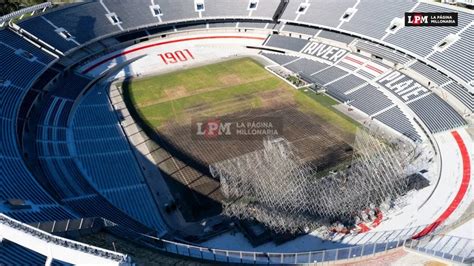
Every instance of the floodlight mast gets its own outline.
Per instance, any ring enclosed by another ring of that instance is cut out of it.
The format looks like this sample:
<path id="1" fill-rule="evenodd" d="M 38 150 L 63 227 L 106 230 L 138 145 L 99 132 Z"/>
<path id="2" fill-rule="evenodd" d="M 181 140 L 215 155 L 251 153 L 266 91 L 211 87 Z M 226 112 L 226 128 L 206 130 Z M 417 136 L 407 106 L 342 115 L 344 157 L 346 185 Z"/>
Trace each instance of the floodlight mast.
<path id="1" fill-rule="evenodd" d="M 347 225 L 374 218 L 376 209 L 387 209 L 391 202 L 407 192 L 409 176 L 419 171 L 424 164 L 414 162 L 423 157 L 417 143 L 409 143 L 396 139 L 386 139 L 366 130 L 358 130 L 355 138 L 353 159 L 349 167 L 345 170 L 320 178 L 316 176 L 316 168 L 298 157 L 292 144 L 282 138 L 265 140 L 263 149 L 211 165 L 209 170 L 214 177 L 220 179 L 222 192 L 225 197 L 223 204 L 224 214 L 241 219 L 254 219 L 268 226 L 277 232 L 295 232 L 303 230 L 313 230 L 337 221 Z"/>

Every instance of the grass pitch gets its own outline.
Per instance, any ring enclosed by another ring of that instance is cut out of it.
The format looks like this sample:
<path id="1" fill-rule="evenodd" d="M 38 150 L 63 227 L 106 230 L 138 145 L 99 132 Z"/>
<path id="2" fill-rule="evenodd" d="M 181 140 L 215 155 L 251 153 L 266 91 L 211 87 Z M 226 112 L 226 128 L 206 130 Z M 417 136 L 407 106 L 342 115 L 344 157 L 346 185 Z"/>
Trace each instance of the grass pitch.
<path id="1" fill-rule="evenodd" d="M 159 129 L 169 124 L 190 122 L 190 117 L 213 117 L 226 115 L 244 110 L 262 108 L 270 105 L 268 95 L 279 94 L 281 101 L 289 101 L 295 103 L 301 111 L 316 115 L 347 133 L 353 134 L 357 126 L 355 122 L 330 106 L 338 103 L 324 95 L 318 95 L 312 92 L 297 91 L 285 82 L 267 71 L 257 62 L 249 58 L 242 58 L 167 74 L 135 80 L 131 84 L 130 89 L 131 101 L 144 120 L 155 129 Z M 274 96 L 271 101 L 275 102 Z"/>
<path id="2" fill-rule="evenodd" d="M 181 210 L 186 219 L 199 221 L 209 213 L 220 214 L 220 203 L 223 198 L 219 181 L 209 176 L 208 166 L 213 163 L 233 158 L 263 148 L 262 139 L 242 139 L 222 140 L 193 138 L 191 122 L 203 118 L 218 118 L 224 121 L 251 121 L 255 118 L 281 117 L 283 130 L 282 137 L 291 142 L 300 158 L 318 167 L 318 171 L 323 173 L 347 163 L 352 155 L 351 146 L 357 126 L 353 121 L 332 107 L 336 103 L 332 98 L 309 91 L 297 90 L 283 80 L 270 73 L 257 62 L 249 58 L 242 58 L 171 73 L 128 81 L 126 85 L 127 102 L 132 104 L 140 119 L 147 124 L 147 130 L 159 144 L 159 148 L 154 147 L 151 154 L 164 176 L 170 190 L 183 202 Z"/>

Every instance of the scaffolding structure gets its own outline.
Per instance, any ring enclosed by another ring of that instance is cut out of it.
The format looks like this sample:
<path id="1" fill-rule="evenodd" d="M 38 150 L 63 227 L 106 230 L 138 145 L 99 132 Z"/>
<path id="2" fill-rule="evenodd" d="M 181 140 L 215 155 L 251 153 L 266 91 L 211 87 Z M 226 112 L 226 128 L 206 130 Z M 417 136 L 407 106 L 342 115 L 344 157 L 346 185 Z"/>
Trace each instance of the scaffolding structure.
<path id="1" fill-rule="evenodd" d="M 291 144 L 284 139 L 264 140 L 264 149 L 211 165 L 210 170 L 213 177 L 220 179 L 222 191 L 226 199 L 223 203 L 224 214 L 241 219 L 254 219 L 279 232 L 309 231 L 338 222 L 345 225 L 355 224 L 361 221 L 367 221 L 375 217 L 375 210 L 388 209 L 394 200 L 407 192 L 408 176 L 417 172 L 425 166 L 427 156 L 423 156 L 423 150 L 419 144 L 408 143 L 397 139 L 385 139 L 365 130 L 360 130 L 356 133 L 352 163 L 344 170 L 332 173 L 319 179 L 316 174 L 316 168 L 300 159 Z"/>

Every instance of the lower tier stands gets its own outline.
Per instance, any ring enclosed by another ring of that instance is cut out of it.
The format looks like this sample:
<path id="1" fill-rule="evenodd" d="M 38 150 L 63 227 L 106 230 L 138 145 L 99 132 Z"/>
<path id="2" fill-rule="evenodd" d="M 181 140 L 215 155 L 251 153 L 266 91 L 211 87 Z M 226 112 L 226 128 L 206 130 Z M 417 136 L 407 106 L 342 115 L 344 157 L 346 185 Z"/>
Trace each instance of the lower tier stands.
<path id="1" fill-rule="evenodd" d="M 354 91 L 349 93 L 345 96 L 351 100 L 350 105 L 369 115 L 375 114 L 393 105 L 393 102 L 385 95 L 379 90 L 375 87 L 369 84 L 368 84 Z"/>
<path id="2" fill-rule="evenodd" d="M 374 117 L 374 118 L 387 126 L 404 135 L 415 141 L 420 140 L 421 138 L 414 128 L 410 121 L 398 107 L 394 107 L 390 109 Z"/>
<path id="3" fill-rule="evenodd" d="M 454 111 L 447 103 L 437 96 L 433 94 L 427 96 L 415 101 L 408 104 L 408 105 L 415 113 L 425 124 L 432 133 L 435 133 L 448 130 L 462 126 L 464 126 L 466 123 L 462 117 Z"/>
<path id="4" fill-rule="evenodd" d="M 356 76 L 351 74 L 344 77 L 326 86 L 327 91 L 331 94 L 337 95 L 341 95 L 366 83 L 366 81 Z M 343 76 L 338 76 L 341 77 Z"/>
<path id="5" fill-rule="evenodd" d="M 317 73 L 312 75 L 313 78 L 315 83 L 317 83 L 322 86 L 327 84 L 348 74 L 345 70 L 343 70 L 338 67 L 335 66 L 328 68 L 321 71 Z"/>
<path id="6" fill-rule="evenodd" d="M 364 84 L 369 81 L 347 72 L 336 66 L 331 66 L 315 61 L 304 58 L 297 59 L 298 57 L 281 54 L 267 53 L 262 53 L 262 55 L 281 65 L 295 73 L 300 73 L 305 74 L 304 77 L 309 77 L 309 82 L 313 82 L 325 87 L 328 94 L 340 101 L 345 102 L 363 112 L 371 116 L 376 114 L 376 119 L 413 140 L 417 141 L 421 139 L 415 128 L 407 117 L 403 113 L 383 92 L 369 84 Z"/>
<path id="7" fill-rule="evenodd" d="M 12 84 L 8 86 L 0 87 L 0 129 L 1 133 L 0 144 L 0 183 L 2 184 L 0 192 L 0 210 L 3 212 L 24 222 L 29 222 L 34 220 L 43 221 L 54 220 L 58 218 L 72 218 L 75 216 L 57 204 L 55 200 L 51 197 L 35 179 L 25 164 L 19 150 L 16 131 L 16 116 L 19 110 L 22 99 L 27 93 L 27 89 L 22 89 Z M 8 201 L 13 199 L 15 203 Z"/>
<path id="8" fill-rule="evenodd" d="M 327 64 L 312 60 L 304 58 L 301 58 L 286 65 L 285 66 L 286 68 L 296 73 L 301 73 L 308 77 L 317 72 L 322 70 L 327 67 L 330 67 Z"/>
<path id="9" fill-rule="evenodd" d="M 75 218 L 71 214 L 62 207 L 54 205 L 50 207 L 46 206 L 44 207 L 40 207 L 36 210 L 28 210 L 30 209 L 22 210 L 17 210 L 6 212 L 5 214 L 14 219 L 20 221 L 24 223 L 33 223 L 51 221 L 57 221 L 70 219 Z"/>
<path id="10" fill-rule="evenodd" d="M 271 35 L 265 44 L 265 46 L 283 49 L 289 50 L 297 52 L 301 51 L 305 46 L 308 42 L 308 40 L 298 38 L 294 38 L 281 35 Z"/>
<path id="11" fill-rule="evenodd" d="M 97 191 L 83 175 L 89 173 L 83 169 L 83 165 L 77 164 L 78 157 L 70 151 L 67 131 L 69 130 L 68 120 L 72 110 L 74 101 L 82 92 L 84 84 L 88 84 L 89 80 L 65 86 L 63 82 L 57 82 L 59 92 L 54 88 L 49 95 L 45 97 L 41 104 L 42 106 L 32 111 L 32 117 L 38 116 L 36 131 L 36 146 L 39 164 L 49 184 L 53 194 L 57 195 L 65 205 L 83 217 L 103 217 L 116 223 L 128 226 L 139 232 L 148 233 L 160 228 L 155 228 L 150 220 L 142 220 L 135 214 L 144 208 L 136 204 L 126 210 L 115 207 L 101 195 Z M 143 191 L 134 191 L 136 194 L 129 194 L 127 200 L 123 197 L 121 200 L 129 205 L 135 202 L 133 196 L 138 195 L 143 198 Z M 98 168 L 102 164 L 106 164 L 106 159 L 100 162 L 100 158 L 95 158 Z M 121 158 L 111 158 L 116 159 L 119 164 L 129 167 Z M 109 179 L 113 175 L 113 171 L 104 171 Z M 28 222 L 33 222 L 35 218 L 29 213 L 31 219 L 23 218 Z M 156 211 L 146 217 L 156 217 Z M 21 212 L 11 216 L 20 218 Z M 70 79 L 80 81 L 80 77 Z M 70 73 L 68 77 L 78 74 Z M 99 134 L 91 136 L 95 139 Z M 97 112 L 104 111 L 98 108 Z M 100 148 L 105 146 L 97 146 L 96 149 Z M 132 212 L 124 214 L 127 210 Z M 90 117 L 94 119 L 98 117 Z"/>
<path id="12" fill-rule="evenodd" d="M 445 68 L 451 72 L 456 75 L 464 81 L 468 83 L 474 80 L 474 66 L 472 62 L 474 61 L 474 56 L 472 50 L 472 45 L 474 42 L 474 26 L 470 26 L 467 30 L 463 32 L 459 35 L 460 39 L 447 48 L 446 50 L 434 53 L 435 54 L 427 59 L 441 65 Z M 474 14 L 473 17 L 474 20 Z"/>
<path id="13" fill-rule="evenodd" d="M 410 68 L 429 79 L 434 83 L 440 87 L 446 90 L 456 98 L 468 108 L 471 112 L 474 111 L 474 99 L 473 95 L 469 93 L 466 89 L 442 73 L 435 69 L 421 62 L 418 61 L 411 65 L 410 64 Z"/>
<path id="14" fill-rule="evenodd" d="M 40 254 L 21 246 L 7 240 L 0 241 L 0 265 L 6 265 L 4 266 L 13 265 L 45 265 L 46 261 L 46 256 Z"/>
<path id="15" fill-rule="evenodd" d="M 74 115 L 72 130 L 74 138 L 75 158 L 81 166 L 82 171 L 90 183 L 113 204 L 132 217 L 150 227 L 162 232 L 167 230 L 145 180 L 133 151 L 119 123 L 118 117 L 108 98 L 107 89 L 96 87 L 83 98 Z"/>
<path id="16" fill-rule="evenodd" d="M 283 65 L 295 60 L 298 60 L 299 58 L 295 56 L 289 56 L 284 54 L 268 53 L 262 53 L 262 55 L 268 58 L 276 63 L 280 65 Z"/>

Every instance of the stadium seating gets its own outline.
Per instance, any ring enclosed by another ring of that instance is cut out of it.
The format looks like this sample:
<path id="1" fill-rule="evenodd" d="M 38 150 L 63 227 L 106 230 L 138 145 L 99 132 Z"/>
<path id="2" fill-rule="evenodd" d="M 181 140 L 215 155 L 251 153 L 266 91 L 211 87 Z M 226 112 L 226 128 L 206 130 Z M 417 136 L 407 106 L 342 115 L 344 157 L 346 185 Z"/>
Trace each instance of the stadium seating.
<path id="1" fill-rule="evenodd" d="M 415 141 L 417 141 L 421 139 L 420 135 L 417 132 L 409 120 L 398 107 L 394 107 L 382 113 L 375 116 L 374 119 L 375 119 L 408 137 Z"/>
<path id="2" fill-rule="evenodd" d="M 78 136 L 80 146 L 85 145 L 88 147 L 75 149 L 76 154 L 72 153 L 68 146 L 69 141 L 66 132 L 74 101 L 91 80 L 74 73 L 67 75 L 67 81 L 58 83 L 59 90 L 53 91 L 53 95 L 46 99 L 38 123 L 36 143 L 42 168 L 55 192 L 67 206 L 87 217 L 101 216 L 120 224 L 127 224 L 142 232 L 150 231 L 113 207 L 103 198 L 97 194 L 96 188 L 114 205 L 135 219 L 152 228 L 165 232 L 165 228 L 160 218 L 146 186 L 141 176 L 141 172 L 131 154 L 130 149 L 123 134 L 118 129 L 116 116 L 109 110 L 106 94 L 100 100 L 92 98 L 92 105 L 77 113 L 83 118 L 82 130 L 88 134 Z M 34 222 L 38 215 L 17 213 L 13 216 L 27 222 Z M 106 143 L 102 145 L 96 145 L 96 141 L 100 140 L 100 134 L 109 141 L 116 137 L 115 143 Z M 112 131 L 104 129 L 105 124 L 113 125 L 119 137 Z M 102 148 L 123 149 L 115 153 Z M 61 220 L 71 218 L 57 215 Z M 96 210 L 82 204 L 91 204 Z M 96 125 L 97 131 L 90 130 Z M 95 190 L 90 184 L 97 185 Z M 105 111 L 100 105 L 106 105 Z M 134 189 L 131 194 L 129 189 Z"/>
<path id="3" fill-rule="evenodd" d="M 435 69 L 421 62 L 418 61 L 411 65 L 410 64 L 410 68 L 414 70 L 420 74 L 430 79 L 433 83 L 438 85 L 439 86 L 440 86 L 450 81 L 449 77 L 446 76 Z"/>
<path id="4" fill-rule="evenodd" d="M 0 139 L 0 163 L 2 170 L 0 173 L 0 180 L 2 184 L 2 190 L 0 190 L 0 199 L 4 200 L 13 199 L 19 199 L 25 201 L 28 208 L 20 210 L 14 210 L 7 206 L 5 207 L 4 202 L 0 202 L 0 206 L 4 206 L 2 209 L 10 215 L 17 218 L 21 221 L 29 222 L 34 220 L 41 221 L 53 220 L 59 218 L 71 218 L 75 216 L 61 207 L 60 207 L 35 179 L 27 168 L 17 145 L 16 124 L 16 117 L 19 111 L 20 105 L 23 98 L 26 94 L 27 90 L 11 84 L 7 86 L 0 87 L 0 128 L 2 137 Z M 22 76 L 29 77 L 22 72 L 20 72 Z M 6 60 L 4 64 L 10 64 Z M 31 75 L 37 75 L 34 71 Z M 27 82 L 31 84 L 32 79 Z"/>
<path id="5" fill-rule="evenodd" d="M 3 240 L 0 244 L 0 265 L 45 265 L 46 257 L 40 254 L 11 242 L 7 240 Z"/>
<path id="6" fill-rule="evenodd" d="M 396 63 L 400 63 L 404 64 L 410 61 L 412 59 L 411 58 L 401 53 L 386 47 L 371 43 L 367 41 L 359 41 L 354 45 L 360 50 L 368 52 L 372 54 Z"/>
<path id="7" fill-rule="evenodd" d="M 269 23 L 267 22 L 239 22 L 238 27 L 241 28 L 255 28 L 262 29 L 266 27 Z"/>
<path id="8" fill-rule="evenodd" d="M 0 66 L 1 80 L 8 81 L 17 86 L 23 88 L 29 88 L 36 77 L 46 68 L 46 64 L 53 60 L 39 49 L 30 44 L 19 36 L 7 30 L 0 30 L 0 54 L 2 58 L 2 63 Z M 24 71 L 28 71 L 29 75 L 24 75 Z M 46 61 L 40 61 L 42 60 L 48 60 Z"/>
<path id="9" fill-rule="evenodd" d="M 297 55 L 309 41 L 306 37 L 313 36 L 339 42 L 395 63 L 401 64 L 427 78 L 440 88 L 452 94 L 472 112 L 474 108 L 474 98 L 465 87 L 474 77 L 472 50 L 474 26 L 467 27 L 474 19 L 474 15 L 460 11 L 459 27 L 435 27 L 420 29 L 403 27 L 392 33 L 385 32 L 393 19 L 403 17 L 403 13 L 414 7 L 414 11 L 449 12 L 450 8 L 424 2 L 402 1 L 355 0 L 339 1 L 313 0 L 291 0 L 280 21 L 272 21 L 280 0 L 260 0 L 255 10 L 249 10 L 249 1 L 217 0 L 206 0 L 204 8 L 198 12 L 194 0 L 133 0 L 104 0 L 80 3 L 54 9 L 40 16 L 34 16 L 19 23 L 20 27 L 66 54 L 87 43 L 91 43 L 89 48 L 82 51 L 82 56 L 108 48 L 106 44 L 92 43 L 109 35 L 116 42 L 165 32 L 215 28 L 254 28 L 280 30 L 293 37 L 276 34 L 270 35 L 264 46 L 285 50 L 292 55 L 265 52 L 261 54 L 295 73 L 300 73 L 305 80 L 325 87 L 329 95 L 355 108 L 415 141 L 422 140 L 412 120 L 373 81 L 377 76 L 342 61 L 332 65 Z M 148 187 L 133 149 L 125 136 L 105 90 L 94 92 L 83 98 L 75 110 L 76 101 L 82 90 L 91 80 L 75 73 L 67 74 L 68 83 L 59 84 L 60 89 L 45 97 L 38 122 L 35 143 L 42 171 L 48 179 L 47 186 L 37 179 L 26 164 L 17 135 L 18 119 L 26 117 L 26 110 L 19 110 L 22 102 L 31 104 L 41 88 L 31 90 L 32 85 L 57 58 L 9 29 L 2 29 L 0 33 L 0 152 L 1 212 L 22 222 L 29 223 L 84 217 L 101 216 L 139 232 L 165 234 L 167 229 Z M 415 118 L 425 125 L 432 134 L 466 125 L 464 119 L 448 104 L 434 93 L 429 92 L 416 99 L 402 102 L 416 114 Z M 5 240 L 0 245 L 0 265 L 45 264 L 46 257 Z M 449 34 L 459 35 L 459 39 L 443 51 L 436 51 L 432 48 L 440 43 Z M 11 209 L 5 201 L 9 199 L 25 200 L 26 209 Z M 120 39 L 116 34 L 124 34 L 143 27 L 139 34 Z M 63 66 L 58 66 L 43 83 L 47 83 Z M 355 14 L 344 14 L 352 7 L 356 8 Z M 413 41 L 414 37 L 423 39 L 423 44 Z M 57 33 L 61 30 L 70 37 L 64 37 Z M 373 13 L 381 14 L 374 19 L 369 19 Z M 53 261 L 52 265 L 64 265 L 65 263 Z M 423 58 L 424 62 L 416 61 L 415 57 Z M 437 248 L 426 246 L 427 251 Z M 296 12 L 303 5 L 305 10 Z"/>
<path id="10" fill-rule="evenodd" d="M 334 66 L 319 72 L 311 76 L 313 77 L 315 82 L 323 86 L 327 84 L 348 74 L 347 72 L 338 67 Z"/>
<path id="11" fill-rule="evenodd" d="M 322 38 L 328 39 L 348 44 L 352 42 L 356 38 L 352 36 L 346 35 L 325 30 L 321 30 L 317 37 Z"/>
<path id="12" fill-rule="evenodd" d="M 305 22 L 310 24 L 323 25 L 334 28 L 338 26 L 341 21 L 340 20 L 347 8 L 354 6 L 357 0 L 337 1 L 313 0 L 309 2 L 309 5 L 304 12 L 299 14 L 296 12 L 300 6 L 300 4 L 304 3 L 307 1 L 299 0 L 297 1 L 290 1 L 290 5 L 287 7 L 287 11 L 282 18 L 282 19 L 294 21 L 298 16 L 298 21 Z"/>
<path id="13" fill-rule="evenodd" d="M 474 80 L 474 67 L 472 63 L 474 59 L 471 48 L 474 41 L 474 28 L 472 25 L 459 35 L 460 39 L 447 48 L 445 51 L 435 53 L 428 59 L 438 64 L 444 66 L 448 70 L 459 77 L 463 80 L 467 82 Z M 474 19 L 473 15 L 471 19 Z"/>
<path id="14" fill-rule="evenodd" d="M 298 57 L 294 56 L 289 56 L 284 54 L 268 53 L 265 52 L 261 54 L 278 64 L 283 65 L 288 63 L 299 59 Z"/>
<path id="15" fill-rule="evenodd" d="M 474 99 L 473 95 L 468 92 L 467 91 L 467 90 L 457 83 L 455 82 L 451 82 L 442 86 L 442 88 L 446 90 L 456 97 L 459 100 L 467 107 L 469 111 L 474 112 Z"/>
<path id="16" fill-rule="evenodd" d="M 424 27 L 421 29 L 414 27 L 404 27 L 402 28 L 394 34 L 389 35 L 384 41 L 388 42 L 398 47 L 403 48 L 419 56 L 424 57 L 433 52 L 433 47 L 436 45 L 449 34 L 454 34 L 469 23 L 473 21 L 474 16 L 464 12 L 458 12 L 459 16 L 459 20 L 458 27 Z M 421 2 L 412 12 L 449 12 L 450 9 Z M 420 43 L 412 40 L 423 40 L 423 45 L 420 45 Z M 447 62 L 443 62 L 445 65 Z"/>
<path id="17" fill-rule="evenodd" d="M 325 68 L 330 67 L 327 64 L 312 60 L 304 58 L 301 58 L 297 60 L 284 66 L 296 73 L 302 73 L 307 76 L 311 76 L 314 73 L 322 70 Z"/>
<path id="18" fill-rule="evenodd" d="M 317 34 L 320 30 L 320 29 L 313 27 L 308 27 L 310 26 L 291 24 L 288 23 L 284 25 L 284 27 L 280 30 L 292 33 L 299 33 L 308 35 L 313 36 Z"/>
<path id="19" fill-rule="evenodd" d="M 22 210 L 6 212 L 5 214 L 19 221 L 26 223 L 34 223 L 50 221 L 59 221 L 74 218 L 71 214 L 62 207 L 58 206 L 53 206 L 51 207 L 41 207 L 37 210 Z"/>
<path id="20" fill-rule="evenodd" d="M 297 52 L 301 51 L 308 42 L 308 40 L 301 39 L 297 38 L 295 38 L 279 35 L 271 35 L 271 36 L 267 41 L 265 44 L 266 46 L 283 49 L 289 50 Z"/>
<path id="21" fill-rule="evenodd" d="M 343 94 L 347 92 L 364 84 L 366 81 L 354 75 L 348 75 L 328 85 L 326 85 L 327 91 L 328 89 L 329 94 L 333 93 L 337 95 Z M 323 74 L 324 70 L 321 74 L 322 76 Z"/>
<path id="22" fill-rule="evenodd" d="M 414 1 L 386 1 L 382 4 L 376 0 L 364 0 L 359 2 L 356 8 L 357 10 L 350 19 L 349 22 L 342 24 L 340 29 L 356 33 L 377 39 L 381 39 L 386 33 L 385 31 L 389 26 L 392 20 L 397 17 L 402 19 L 405 11 L 406 12 L 416 5 Z M 366 19 L 373 17 L 376 13 L 376 19 Z"/>
<path id="23" fill-rule="evenodd" d="M 453 111 L 451 107 L 447 103 L 437 96 L 433 94 L 432 94 L 410 103 L 408 105 L 416 114 L 426 125 L 432 133 L 435 133 L 448 130 L 462 126 L 466 123 L 460 115 Z"/>
<path id="24" fill-rule="evenodd" d="M 143 175 L 128 141 L 120 126 L 118 118 L 107 96 L 107 90 L 101 89 L 91 91 L 81 102 L 75 114 L 72 127 L 75 143 L 76 157 L 86 177 L 95 188 L 112 203 L 126 213 L 145 224 L 162 232 L 166 232 L 166 227 L 163 222 L 149 189 L 145 182 Z"/>

